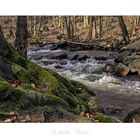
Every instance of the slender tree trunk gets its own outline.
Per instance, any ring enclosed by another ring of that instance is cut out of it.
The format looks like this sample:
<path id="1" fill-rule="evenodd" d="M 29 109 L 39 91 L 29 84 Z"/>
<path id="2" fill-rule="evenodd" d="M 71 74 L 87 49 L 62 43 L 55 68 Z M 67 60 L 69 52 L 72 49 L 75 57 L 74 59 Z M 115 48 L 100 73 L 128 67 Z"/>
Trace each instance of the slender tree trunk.
<path id="1" fill-rule="evenodd" d="M 91 16 L 89 16 L 89 27 L 88 38 L 87 39 L 90 43 L 92 40 L 92 39 L 93 33 L 92 35 L 93 29 L 93 17 Z"/>
<path id="2" fill-rule="evenodd" d="M 126 44 L 128 44 L 130 42 L 129 37 L 129 35 L 124 21 L 123 16 L 118 16 L 118 19 L 120 27 L 122 31 L 123 38 Z"/>
<path id="3" fill-rule="evenodd" d="M 69 21 L 68 17 L 69 19 L 69 17 L 64 16 L 64 21 L 66 33 L 66 39 L 69 40 L 70 38 L 70 34 Z"/>
<path id="4" fill-rule="evenodd" d="M 102 36 L 102 18 L 103 17 L 99 16 L 99 30 L 98 39 L 100 40 Z"/>
<path id="5" fill-rule="evenodd" d="M 76 24 L 76 17 L 74 15 L 72 18 L 72 24 L 74 32 L 74 35 L 76 35 L 76 27 L 77 29 Z"/>
<path id="6" fill-rule="evenodd" d="M 105 26 L 106 29 L 108 26 L 108 19 L 107 18 L 109 17 L 105 16 L 104 20 L 105 20 L 104 24 Z"/>
<path id="7" fill-rule="evenodd" d="M 88 21 L 89 22 L 88 20 L 88 16 L 84 16 L 84 28 L 88 27 L 89 25 Z"/>
<path id="8" fill-rule="evenodd" d="M 31 15 L 30 20 L 30 33 L 32 38 L 33 32 L 33 26 L 34 22 L 33 21 L 33 17 Z"/>
<path id="9" fill-rule="evenodd" d="M 97 38 L 97 22 L 96 21 L 97 17 L 95 15 L 94 20 L 94 34 L 96 40 Z"/>
<path id="10" fill-rule="evenodd" d="M 16 32 L 15 47 L 20 55 L 25 56 L 23 57 L 27 57 L 27 39 L 28 35 L 27 24 L 27 17 L 25 16 L 18 16 L 17 19 Z"/>
<path id="11" fill-rule="evenodd" d="M 69 26 L 70 24 L 70 40 L 73 41 L 75 33 L 74 32 L 74 24 L 73 17 L 70 17 L 69 23 L 70 21 Z"/>
<path id="12" fill-rule="evenodd" d="M 38 29 L 36 25 L 36 40 L 39 40 L 37 41 L 41 40 L 41 33 L 40 35 L 41 31 L 41 26 L 43 18 L 42 16 L 38 17 L 38 22 L 37 20 L 38 27 Z M 37 18 L 36 17 L 36 19 L 37 19 Z"/>
<path id="13" fill-rule="evenodd" d="M 137 16 L 136 18 L 137 22 L 136 25 L 139 26 L 140 20 L 140 16 Z"/>

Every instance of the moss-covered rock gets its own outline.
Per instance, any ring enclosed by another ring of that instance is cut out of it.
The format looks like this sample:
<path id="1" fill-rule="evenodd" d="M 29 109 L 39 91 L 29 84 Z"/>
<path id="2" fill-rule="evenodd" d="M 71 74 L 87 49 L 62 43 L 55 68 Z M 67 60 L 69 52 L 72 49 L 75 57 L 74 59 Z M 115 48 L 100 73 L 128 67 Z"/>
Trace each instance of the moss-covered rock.
<path id="1" fill-rule="evenodd" d="M 41 107 L 42 112 L 46 111 L 51 112 L 55 108 L 62 108 L 71 114 L 71 113 L 79 117 L 80 112 L 86 112 L 95 113 L 99 112 L 102 114 L 98 109 L 98 105 L 95 98 L 95 94 L 89 89 L 84 85 L 78 82 L 72 81 L 59 75 L 55 72 L 51 70 L 42 68 L 42 67 L 20 56 L 12 46 L 5 40 L 4 36 L 0 32 L 0 112 L 7 112 L 14 111 L 19 112 L 23 114 L 26 112 L 31 114 L 31 110 L 35 110 L 32 114 L 38 113 Z M 59 109 L 56 110 L 59 111 Z"/>

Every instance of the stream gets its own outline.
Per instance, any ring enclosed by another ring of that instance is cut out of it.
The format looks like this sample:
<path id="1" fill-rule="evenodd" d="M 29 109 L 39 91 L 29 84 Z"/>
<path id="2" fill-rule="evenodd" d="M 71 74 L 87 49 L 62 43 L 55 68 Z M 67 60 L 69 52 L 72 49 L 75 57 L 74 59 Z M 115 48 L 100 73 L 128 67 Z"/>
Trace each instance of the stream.
<path id="1" fill-rule="evenodd" d="M 115 52 L 109 52 L 93 50 L 87 51 L 78 51 L 56 50 L 51 50 L 51 45 L 52 44 L 41 47 L 37 45 L 33 45 L 28 48 L 28 59 L 33 61 L 39 64 L 43 67 L 45 68 L 49 68 L 59 73 L 59 74 L 69 78 L 73 80 L 79 81 L 83 83 L 89 87 L 95 92 L 97 99 L 99 103 L 103 108 L 105 113 L 112 116 L 116 117 L 122 121 L 123 121 L 126 116 L 129 112 L 134 110 L 140 107 L 140 81 L 134 79 L 132 80 L 117 77 L 112 74 L 104 72 L 104 68 L 105 64 L 111 62 L 112 64 L 115 57 L 116 59 L 117 53 Z"/>

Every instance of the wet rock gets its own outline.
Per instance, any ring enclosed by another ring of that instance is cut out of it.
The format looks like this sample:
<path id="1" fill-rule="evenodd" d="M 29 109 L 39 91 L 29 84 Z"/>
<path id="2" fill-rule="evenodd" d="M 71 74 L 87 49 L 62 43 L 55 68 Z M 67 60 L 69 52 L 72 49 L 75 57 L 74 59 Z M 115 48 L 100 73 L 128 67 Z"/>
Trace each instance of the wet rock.
<path id="1" fill-rule="evenodd" d="M 134 60 L 140 58 L 140 55 L 130 55 L 132 56 L 128 56 L 124 58 L 123 62 L 126 66 L 127 65 L 133 61 Z"/>
<path id="2" fill-rule="evenodd" d="M 97 56 L 92 58 L 96 59 L 94 60 L 107 60 L 107 57 L 103 56 Z"/>
<path id="3" fill-rule="evenodd" d="M 80 47 L 70 47 L 66 50 L 73 51 L 79 51 L 84 50 Z"/>
<path id="4" fill-rule="evenodd" d="M 127 66 L 129 67 L 131 72 L 134 73 L 138 73 L 140 76 L 140 58 L 134 60 Z"/>
<path id="5" fill-rule="evenodd" d="M 94 68 L 94 67 L 90 65 L 85 65 L 87 66 L 83 67 L 84 68 L 80 71 L 84 73 L 97 74 L 102 74 L 104 70 L 104 67 L 100 67 Z"/>
<path id="6" fill-rule="evenodd" d="M 55 66 L 56 69 L 59 69 L 64 68 L 62 66 L 58 64 L 58 65 Z"/>
<path id="7" fill-rule="evenodd" d="M 124 51 L 120 53 L 119 53 L 118 57 L 113 61 L 117 62 L 122 62 L 125 57 L 129 56 L 132 52 L 131 50 L 128 50 Z"/>
<path id="8" fill-rule="evenodd" d="M 56 55 L 52 56 L 52 59 L 59 59 L 60 60 L 69 58 L 67 57 L 69 56 L 65 53 L 60 53 L 58 54 L 54 54 Z"/>
<path id="9" fill-rule="evenodd" d="M 71 60 L 77 60 L 79 56 L 79 54 L 76 54 L 72 56 Z"/>
<path id="10" fill-rule="evenodd" d="M 108 107 L 103 110 L 108 114 L 111 115 L 117 114 L 122 112 L 122 110 L 120 108 L 116 107 Z"/>
<path id="11" fill-rule="evenodd" d="M 113 63 L 107 63 L 105 66 L 104 71 L 107 72 L 111 73 L 114 72 L 114 67 L 115 67 Z"/>
<path id="12" fill-rule="evenodd" d="M 40 60 L 45 57 L 38 55 L 32 55 L 27 58 L 30 60 Z"/>
<path id="13" fill-rule="evenodd" d="M 92 82 L 96 80 L 99 80 L 101 77 L 100 76 L 90 75 L 85 78 L 85 79 Z"/>
<path id="14" fill-rule="evenodd" d="M 115 67 L 115 71 L 117 75 L 121 76 L 125 76 L 128 75 L 128 74 L 130 70 L 130 68 L 125 65 L 121 63 L 118 63 Z"/>
<path id="15" fill-rule="evenodd" d="M 130 122 L 137 123 L 138 122 L 139 124 L 140 120 L 140 108 L 138 109 L 137 109 L 128 113 L 124 120 L 124 122 Z"/>
<path id="16" fill-rule="evenodd" d="M 45 44 L 47 45 L 43 44 L 45 45 L 39 46 L 41 49 L 42 50 L 56 50 L 57 49 L 57 45 L 55 44 Z"/>
<path id="17" fill-rule="evenodd" d="M 82 61 L 87 59 L 88 58 L 90 57 L 86 55 L 82 55 L 84 56 L 79 56 L 78 59 L 78 61 Z"/>
<path id="18" fill-rule="evenodd" d="M 41 63 L 43 63 L 46 67 L 46 65 L 50 65 L 54 63 L 54 61 L 48 61 L 50 60 L 45 61 L 47 60 L 42 60 Z"/>
<path id="19" fill-rule="evenodd" d="M 58 64 L 62 65 L 66 65 L 67 63 L 67 61 L 62 60 L 64 61 L 60 60 L 62 61 L 58 60 L 42 60 L 41 63 L 43 63 L 45 65 Z"/>
<path id="20" fill-rule="evenodd" d="M 104 68 L 102 67 L 98 67 L 94 69 L 91 71 L 91 74 L 102 74 L 104 70 Z"/>

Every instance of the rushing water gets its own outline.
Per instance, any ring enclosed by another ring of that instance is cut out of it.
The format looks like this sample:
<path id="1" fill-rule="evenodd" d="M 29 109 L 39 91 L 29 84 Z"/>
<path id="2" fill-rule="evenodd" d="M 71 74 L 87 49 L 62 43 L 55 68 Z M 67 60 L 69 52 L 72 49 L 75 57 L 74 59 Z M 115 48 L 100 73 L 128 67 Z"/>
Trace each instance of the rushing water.
<path id="1" fill-rule="evenodd" d="M 99 102 L 103 107 L 106 113 L 119 118 L 119 119 L 123 119 L 128 112 L 132 110 L 136 109 L 140 107 L 140 81 L 134 81 L 136 80 L 131 81 L 126 79 L 116 77 L 112 74 L 108 74 L 103 71 L 105 64 L 109 62 L 113 62 L 113 60 L 116 56 L 116 53 L 112 52 L 94 51 L 90 51 L 70 52 L 62 50 L 56 50 L 52 51 L 46 48 L 33 47 L 28 49 L 28 58 L 46 68 L 50 68 L 54 70 L 60 74 L 74 80 L 79 81 L 85 84 L 93 89 L 96 94 L 97 98 Z M 78 54 L 85 55 L 85 54 L 89 56 L 88 59 L 80 61 L 76 60 L 72 60 L 70 59 L 73 54 Z M 55 55 L 62 52 L 68 54 L 68 58 L 60 60 L 56 59 L 51 59 L 50 56 Z M 98 56 L 108 58 L 106 59 L 95 59 L 95 55 L 96 57 Z M 116 109 L 118 111 L 114 112 L 113 113 L 112 109 Z"/>

